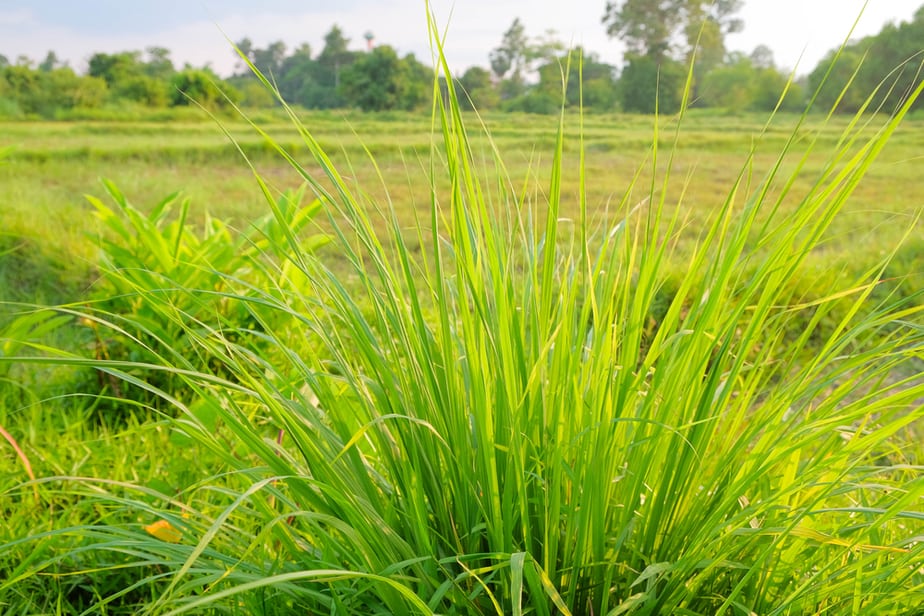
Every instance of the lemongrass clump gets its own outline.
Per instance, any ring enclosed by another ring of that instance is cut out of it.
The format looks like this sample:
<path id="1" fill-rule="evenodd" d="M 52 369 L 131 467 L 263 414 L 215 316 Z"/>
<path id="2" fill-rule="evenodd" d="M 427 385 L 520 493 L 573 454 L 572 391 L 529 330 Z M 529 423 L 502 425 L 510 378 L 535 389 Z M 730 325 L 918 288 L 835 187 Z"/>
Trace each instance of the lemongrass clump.
<path id="1" fill-rule="evenodd" d="M 146 611 L 175 614 L 211 608 L 252 612 L 582 614 L 910 613 L 924 608 L 923 477 L 908 453 L 907 429 L 922 418 L 920 379 L 894 377 L 921 348 L 920 305 L 873 293 L 888 258 L 842 289 L 803 303 L 790 292 L 801 266 L 897 127 L 920 89 L 890 118 L 858 116 L 829 155 L 830 163 L 803 193 L 793 187 L 814 142 L 793 136 L 763 178 L 750 177 L 759 135 L 704 236 L 699 238 L 665 310 L 659 310 L 673 238 L 685 231 L 671 203 L 656 122 L 649 186 L 633 185 L 606 227 L 587 211 L 583 155 L 576 169 L 566 167 L 566 117 L 563 112 L 542 201 L 516 189 L 497 152 L 488 170 L 475 162 L 467 125 L 453 87 L 442 94 L 435 79 L 429 208 L 413 229 L 417 252 L 389 203 L 371 203 L 336 167 L 294 112 L 290 116 L 320 174 L 277 147 L 321 202 L 358 283 L 349 286 L 314 255 L 285 250 L 279 271 L 295 269 L 309 284 L 237 292 L 238 302 L 285 325 L 259 331 L 260 347 L 238 344 L 218 330 L 189 338 L 203 357 L 219 359 L 229 378 L 172 364 L 145 366 L 184 382 L 185 398 L 147 386 L 178 407 L 175 428 L 224 461 L 228 469 L 175 496 L 103 484 L 111 508 L 148 515 L 148 532 L 141 523 L 91 525 L 69 531 L 125 557 L 114 566 L 139 568 L 139 584 L 158 588 Z M 566 172 L 579 175 L 581 217 L 568 226 L 561 219 L 561 178 Z M 141 386 L 130 363 L 60 356 L 47 361 L 89 364 Z M 839 315 L 817 348 L 809 340 L 835 304 Z M 275 214 L 282 216 L 271 189 L 256 175 Z M 438 73 L 450 75 L 436 35 Z M 779 205 L 788 198 L 800 204 L 783 216 Z"/>

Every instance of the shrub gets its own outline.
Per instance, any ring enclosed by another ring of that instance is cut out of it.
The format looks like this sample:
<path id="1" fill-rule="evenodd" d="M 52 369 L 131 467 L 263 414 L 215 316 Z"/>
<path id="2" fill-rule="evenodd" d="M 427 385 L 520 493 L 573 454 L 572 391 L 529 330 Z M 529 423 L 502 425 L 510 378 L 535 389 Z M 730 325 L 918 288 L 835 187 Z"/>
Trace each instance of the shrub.
<path id="1" fill-rule="evenodd" d="M 114 210 L 95 197 L 88 197 L 102 223 L 100 277 L 91 311 L 83 321 L 95 333 L 94 357 L 134 363 L 132 374 L 143 382 L 142 387 L 156 387 L 174 397 L 185 398 L 176 376 L 168 372 L 145 369 L 141 365 L 163 363 L 228 376 L 214 356 L 202 355 L 199 345 L 226 338 L 260 348 L 260 333 L 268 329 L 284 330 L 285 324 L 278 320 L 284 313 L 263 310 L 257 300 L 294 285 L 300 294 L 309 294 L 301 277 L 279 261 L 282 252 L 312 251 L 325 241 L 320 234 L 301 239 L 299 235 L 319 210 L 319 204 L 301 205 L 304 191 L 285 193 L 273 204 L 277 216 L 262 217 L 238 234 L 222 220 L 207 217 L 199 232 L 188 221 L 190 201 L 179 201 L 176 193 L 167 197 L 145 214 L 134 208 L 110 181 L 104 184 L 115 205 Z M 99 326 L 99 320 L 119 325 L 113 332 Z M 238 296 L 253 292 L 253 302 L 244 301 Z M 179 204 L 179 211 L 174 218 L 172 209 Z M 124 393 L 117 387 L 117 397 Z M 159 399 L 147 397 L 152 403 Z"/>
<path id="2" fill-rule="evenodd" d="M 537 114 L 552 115 L 560 112 L 560 96 L 556 97 L 541 91 L 532 91 L 515 98 L 504 101 L 501 106 L 504 111 L 511 112 L 521 112 Z"/>
<path id="3" fill-rule="evenodd" d="M 173 75 L 169 99 L 170 104 L 174 106 L 187 106 L 193 104 L 201 106 L 207 109 L 217 109 L 230 107 L 241 98 L 238 91 L 228 84 L 222 84 L 220 79 L 209 70 L 187 68 Z"/>
<path id="4" fill-rule="evenodd" d="M 681 64 L 672 60 L 665 60 L 660 63 L 651 58 L 643 56 L 632 56 L 622 73 L 619 82 L 619 96 L 622 110 L 629 112 L 674 114 L 681 108 L 685 72 Z"/>

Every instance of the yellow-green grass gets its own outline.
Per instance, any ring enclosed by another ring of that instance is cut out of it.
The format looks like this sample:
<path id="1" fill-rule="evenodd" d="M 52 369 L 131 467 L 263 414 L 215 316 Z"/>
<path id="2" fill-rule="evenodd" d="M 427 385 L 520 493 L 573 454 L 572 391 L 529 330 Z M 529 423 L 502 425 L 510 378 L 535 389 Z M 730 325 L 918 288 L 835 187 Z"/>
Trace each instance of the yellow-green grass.
<path id="1" fill-rule="evenodd" d="M 83 194 L 101 194 L 100 178 L 112 179 L 139 207 L 150 206 L 170 191 L 181 190 L 193 200 L 192 220 L 200 220 L 206 211 L 241 226 L 264 211 L 262 196 L 236 150 L 210 121 L 198 123 L 10 123 L 0 127 L 4 143 L 15 148 L 8 164 L 0 166 L 0 226 L 5 234 L 21 234 L 49 244 L 46 249 L 81 258 L 92 256 L 83 233 L 96 231 Z M 906 121 L 829 233 L 830 241 L 812 262 L 823 269 L 846 263 L 859 269 L 879 257 L 901 237 L 924 202 L 924 175 L 918 172 L 924 147 L 924 121 Z M 389 196 L 401 220 L 411 224 L 414 212 L 428 203 L 426 174 L 420 160 L 432 142 L 427 116 L 406 114 L 385 116 L 325 114 L 307 114 L 304 120 L 340 167 L 350 164 L 353 177 L 377 201 L 385 195 L 363 148 L 371 152 L 388 183 Z M 721 200 L 765 119 L 758 116 L 694 116 L 686 119 L 675 154 L 674 172 L 667 203 L 679 203 L 689 228 L 700 229 Z M 590 116 L 584 119 L 587 174 L 586 200 L 592 215 L 603 213 L 622 197 L 651 145 L 653 121 L 645 116 Z M 499 114 L 485 118 L 512 178 L 546 177 L 551 160 L 545 153 L 554 141 L 555 119 L 542 116 Z M 260 170 L 278 190 L 297 186 L 299 181 L 290 168 L 270 156 L 263 140 L 242 124 L 231 124 L 231 133 L 255 159 Z M 806 190 L 823 166 L 825 146 L 833 146 L 847 122 L 838 118 L 825 125 L 820 115 L 799 131 L 806 139 L 817 136 L 820 144 L 801 175 L 794 194 Z M 772 153 L 790 136 L 797 117 L 783 117 L 763 137 L 765 154 L 755 158 L 754 175 L 758 180 L 774 160 Z M 563 217 L 577 217 L 577 174 L 563 176 Z M 283 144 L 299 151 L 298 143 L 284 124 L 264 127 Z M 576 128 L 566 135 L 564 170 L 576 168 Z M 485 140 L 474 138 L 474 150 L 489 155 Z M 672 140 L 673 134 L 662 129 L 662 140 Z M 644 176 L 636 186 L 648 186 Z"/>
<path id="2" fill-rule="evenodd" d="M 143 209 L 159 201 L 165 193 L 181 188 L 194 199 L 194 220 L 201 221 L 206 210 L 243 226 L 266 210 L 266 203 L 237 154 L 224 143 L 210 123 L 199 125 L 70 125 L 64 124 L 12 125 L 9 133 L 21 146 L 7 166 L 0 167 L 3 210 L 4 231 L 9 234 L 22 234 L 31 238 L 30 247 L 61 257 L 78 254 L 88 269 L 94 262 L 92 244 L 83 234 L 97 229 L 89 207 L 77 196 L 82 193 L 102 194 L 99 177 L 110 178 Z M 212 517 L 222 505 L 218 494 L 234 485 L 242 492 L 246 491 L 231 479 L 216 476 L 230 463 L 226 458 L 221 466 L 213 465 L 218 456 L 192 458 L 208 448 L 194 450 L 170 441 L 163 424 L 139 425 L 130 417 L 127 429 L 119 428 L 117 436 L 107 427 L 91 429 L 79 420 L 86 408 L 75 400 L 74 408 L 68 409 L 61 399 L 50 402 L 30 399 L 27 391 L 17 400 L 6 400 L 7 412 L 0 413 L 0 422 L 19 438 L 39 477 L 51 474 L 105 477 L 105 481 L 128 481 L 169 497 L 179 490 L 177 502 L 194 509 L 190 527 L 202 531 L 222 517 Z M 124 492 L 117 483 L 105 485 L 105 504 L 94 502 L 94 482 L 83 482 L 78 489 L 56 483 L 43 488 L 44 501 L 39 511 L 40 524 L 28 529 L 27 519 L 21 515 L 30 505 L 31 492 L 26 488 L 13 488 L 23 477 L 23 470 L 13 455 L 0 459 L 0 476 L 9 478 L 0 488 L 4 495 L 3 506 L 8 508 L 15 523 L 9 526 L 8 536 L 0 537 L 0 544 L 52 526 L 58 531 L 45 542 L 39 541 L 36 558 L 22 567 L 7 562 L 5 570 L 22 575 L 21 585 L 9 586 L 5 598 L 14 605 L 26 605 L 51 611 L 55 608 L 25 597 L 41 593 L 66 597 L 70 607 L 83 604 L 79 593 L 55 584 L 97 586 L 102 578 L 111 580 L 110 586 L 91 590 L 87 602 L 120 591 L 144 575 L 149 583 L 133 601 L 157 601 L 158 577 L 183 562 L 170 555 L 170 546 L 155 547 L 174 560 L 163 570 L 153 567 L 120 576 L 115 568 L 105 570 L 104 578 L 96 575 L 45 578 L 34 570 L 37 562 L 54 562 L 55 549 L 74 547 L 66 541 L 61 522 L 77 524 L 94 523 L 75 532 L 99 540 L 107 533 L 117 534 L 123 527 L 137 533 L 139 525 L 152 522 L 158 498 L 137 489 L 125 490 L 124 508 L 117 505 Z M 850 279 L 884 256 L 908 230 L 919 207 L 922 179 L 914 172 L 922 143 L 920 123 L 905 123 L 853 196 L 849 206 L 829 230 L 829 241 L 809 257 L 807 264 L 810 274 L 805 283 L 817 282 L 822 296 L 829 285 L 840 283 L 839 276 Z M 355 136 L 341 118 L 321 115 L 303 118 L 316 137 L 332 151 L 334 161 L 343 173 L 369 192 L 370 203 L 381 204 L 389 198 L 401 225 L 411 228 L 416 211 L 426 218 L 430 186 L 425 163 L 431 140 L 428 119 L 400 116 L 384 119 L 367 116 L 348 118 L 356 132 Z M 692 117 L 684 126 L 675 154 L 672 180 L 661 216 L 668 221 L 678 206 L 685 236 L 669 258 L 668 266 L 689 274 L 686 259 L 693 249 L 692 243 L 707 227 L 706 223 L 724 201 L 753 139 L 762 127 L 762 119 L 751 117 Z M 645 199 L 650 183 L 646 174 L 633 181 L 633 176 L 651 145 L 651 119 L 639 117 L 585 117 L 586 172 L 586 197 L 591 217 L 602 221 L 612 214 L 614 220 L 628 209 L 616 206 L 631 185 L 638 194 L 629 199 L 630 204 Z M 524 192 L 538 210 L 548 201 L 545 184 L 553 165 L 566 171 L 561 188 L 561 216 L 563 229 L 579 215 L 580 175 L 567 176 L 567 170 L 577 168 L 577 124 L 569 119 L 562 162 L 556 164 L 551 159 L 556 144 L 555 125 L 551 119 L 522 116 L 494 116 L 486 118 L 512 178 L 519 182 L 531 170 L 538 183 Z M 812 185 L 847 125 L 839 119 L 824 127 L 819 120 L 802 131 L 806 138 L 820 132 L 819 147 L 799 176 L 793 192 L 793 200 Z M 294 173 L 269 156 L 269 149 L 243 126 L 234 126 L 230 129 L 275 189 L 282 190 L 298 183 Z M 508 555 L 512 576 L 511 588 L 498 595 L 504 609 L 517 607 L 511 599 L 523 592 L 524 579 L 541 605 L 543 582 L 528 579 L 531 571 L 541 571 L 548 563 L 531 561 L 537 553 L 525 551 Z M 771 528 L 766 531 L 767 542 L 788 534 L 796 546 L 791 554 L 797 554 L 804 542 L 810 549 L 827 549 L 833 553 L 842 546 L 828 535 L 811 536 L 812 529 L 796 520 L 789 529 Z M 625 594 L 614 601 L 626 599 L 629 592 L 654 592 L 653 582 L 669 562 L 647 563 L 644 556 L 630 558 L 639 569 L 622 583 Z M 779 128 L 764 134 L 764 154 L 754 160 L 755 183 L 773 163 L 773 153 L 779 150 L 794 128 L 795 118 L 783 118 Z M 500 441 L 493 450 L 531 469 L 529 478 L 549 472 L 556 481 L 576 481 L 572 476 L 554 476 L 568 464 L 547 465 Z M 904 435 L 896 446 L 889 479 L 899 485 L 905 472 L 909 481 L 915 478 L 913 467 L 901 468 L 899 462 L 920 463 L 918 450 L 910 446 L 915 440 Z M 374 434 L 395 417 L 381 415 L 356 431 L 356 441 L 334 443 L 345 452 L 332 457 L 332 467 L 352 456 L 344 453 L 362 448 L 366 455 L 376 455 L 372 450 L 366 452 L 365 433 Z M 811 480 L 787 477 L 787 481 L 804 481 L 806 485 L 789 497 L 794 503 L 799 497 L 812 505 L 815 495 L 809 491 L 824 492 L 832 476 L 821 473 Z M 912 229 L 904 264 L 900 259 L 895 274 L 916 274 L 916 247 L 922 243 L 918 229 Z M 378 358 L 374 339 L 360 341 L 370 358 L 366 372 L 381 368 L 388 357 Z M 275 491 L 266 502 L 254 498 L 254 512 L 264 516 L 275 510 L 277 497 L 285 497 L 283 490 Z M 567 351 L 552 351 L 557 333 L 532 350 L 568 361 Z M 377 166 L 388 182 L 388 194 L 381 189 L 375 168 L 366 161 L 361 143 L 374 153 Z M 771 453 L 775 451 L 757 429 L 744 423 L 738 427 L 752 436 L 756 447 L 766 447 Z M 62 498 L 61 506 L 72 504 L 77 492 L 85 497 L 79 504 L 68 508 L 66 521 L 55 517 L 55 498 Z M 523 441 L 531 448 L 547 447 L 545 441 L 534 439 L 526 432 L 510 431 L 513 441 Z M 275 382 L 268 377 L 265 393 L 258 382 L 251 385 L 267 395 L 265 403 L 282 417 L 285 410 L 272 407 Z M 486 582 L 493 585 L 505 575 L 501 562 L 503 553 L 483 555 L 490 561 L 497 558 L 497 576 L 489 570 Z M 834 470 L 841 463 L 852 469 L 853 458 L 847 458 L 842 449 L 828 449 Z M 243 550 L 233 555 L 245 563 L 252 556 L 245 544 L 230 540 L 226 547 L 232 552 L 239 547 Z M 866 545 L 857 547 L 855 556 L 872 562 L 880 547 Z M 283 145 L 290 144 L 289 129 L 276 125 L 267 128 Z M 482 151 L 489 164 L 493 159 L 485 140 L 474 137 L 475 155 Z M 519 502 L 524 509 L 534 507 L 546 491 L 538 489 L 534 495 Z M 283 516 L 266 527 L 285 541 Z M 196 487 L 199 476 L 210 476 L 209 483 L 201 492 L 214 491 L 212 497 L 202 497 Z M 258 524 L 241 529 L 270 546 Z M 441 419 L 438 412 L 432 418 L 422 414 L 434 407 L 425 405 L 413 410 L 435 426 Z M 553 583 L 564 592 L 571 576 L 561 570 Z M 739 533 L 758 530 L 741 512 Z M 708 360 L 710 344 L 706 335 L 701 341 L 699 359 Z M 681 404 L 680 385 L 660 383 Z M 19 557 L 37 544 L 15 545 L 11 553 Z M 840 418 L 834 403 L 817 403 L 835 418 Z M 263 411 L 242 406 L 238 411 L 259 419 Z M 763 516 L 777 515 L 774 508 L 753 503 Z M 202 436 L 203 444 L 214 436 L 217 449 L 228 434 Z M 358 314 L 348 316 L 346 327 L 363 325 Z M 276 453 L 267 450 L 262 462 L 273 467 Z M 410 428 L 402 438 L 415 439 L 427 436 Z M 432 180 L 437 191 L 446 191 L 445 177 Z M 629 290 L 619 292 L 624 304 L 631 307 L 632 295 Z M 661 340 L 666 357 L 675 351 L 669 340 Z M 539 330 L 526 328 L 522 334 L 530 340 L 540 334 Z M 81 562 L 79 550 L 67 560 L 68 567 Z M 586 310 L 572 303 L 566 309 L 576 316 Z M 388 593 L 394 589 L 384 588 L 381 593 L 396 606 L 401 604 Z M 576 286 L 567 291 L 567 298 L 578 298 L 581 288 Z M 392 561 L 398 572 L 417 565 Z M 570 393 L 557 385 L 548 390 L 568 397 Z M 675 428 L 695 432 L 696 421 Z M 783 178 L 797 161 L 793 160 L 783 164 Z M 528 391 L 536 386 L 532 376 L 523 380 Z M 688 382 L 693 389 L 705 387 L 694 377 Z M 504 289 L 498 277 L 494 291 L 500 297 Z M 727 329 L 729 345 L 735 343 L 734 329 Z M 573 326 L 572 319 L 562 318 L 560 328 Z M 725 504 L 738 511 L 734 498 L 727 498 Z M 752 407 L 743 403 L 735 412 L 745 413 Z M 802 458 L 802 466 L 824 467 Z M 63 451 L 49 448 L 49 441 L 56 441 Z M 742 511 L 753 504 L 737 499 Z M 676 312 L 672 318 L 676 323 L 687 318 Z M 166 513 L 180 514 L 173 502 Z M 821 387 L 807 389 L 823 398 Z M 396 343 L 385 335 L 382 347 Z M 755 398 L 754 409 L 759 409 L 765 401 Z M 294 551 L 295 559 L 308 557 L 304 552 Z M 425 587 L 427 574 L 409 573 L 420 577 Z M 862 460 L 874 459 L 881 454 L 872 452 Z M 268 375 L 275 369 L 284 377 L 283 370 L 277 366 L 266 371 Z M 551 448 L 557 457 L 571 450 L 563 447 L 560 453 Z M 781 390 L 786 391 L 798 386 L 785 383 Z M 602 314 L 610 317 L 609 308 L 601 305 Z M 362 371 L 356 371 L 356 383 L 362 382 Z M 834 393 L 845 401 L 851 398 L 842 392 Z M 245 458 L 239 460 L 241 468 L 252 462 Z M 481 349 L 476 339 L 473 348 L 487 353 L 490 349 Z M 511 311 L 500 316 L 516 321 Z M 410 231 L 407 237 L 410 243 L 418 237 Z M 395 283 L 393 293 L 399 294 L 402 285 Z M 421 345 L 435 344 L 433 340 L 421 339 Z M 721 386 L 708 395 L 721 396 Z M 724 607 L 733 605 L 734 594 L 730 596 Z M 447 347 L 445 357 L 453 357 L 453 349 Z M 748 370 L 742 370 L 742 379 L 750 379 Z M 459 592 L 472 578 L 465 576 Z M 755 345 L 752 350 L 761 356 L 761 346 Z M 240 359 L 235 353 L 229 354 L 228 361 Z M 573 513 L 576 519 L 583 514 L 579 507 Z M 807 287 L 796 294 L 811 295 Z M 641 449 L 648 440 L 642 438 L 637 445 Z M 462 425 L 461 435 L 466 435 L 468 424 Z M 576 595 L 591 591 L 578 587 Z M 307 170 L 314 168 L 304 155 Z M 672 367 L 682 368 L 682 357 Z M 248 571 L 237 571 L 243 581 Z M 226 402 L 236 404 L 241 401 L 233 397 Z M 750 458 L 748 464 L 757 464 L 759 459 Z M 359 586 L 368 590 L 373 581 Z M 799 458 L 786 464 L 798 466 Z M 472 272 L 482 265 L 471 263 Z M 434 498 L 439 492 L 429 492 L 428 498 Z M 754 540 L 755 549 L 760 546 L 760 538 Z M 811 545 L 821 536 L 819 547 Z M 319 275 L 320 282 L 333 283 Z M 252 431 L 259 437 L 260 425 Z M 93 566 L 107 566 L 91 560 Z M 785 209 L 779 220 L 786 221 Z M 498 432 L 499 441 L 507 436 Z M 557 538 L 553 531 L 546 538 Z M 447 570 L 456 566 L 448 561 Z M 813 450 L 810 442 L 804 451 Z M 181 544 L 176 550 L 189 549 Z M 354 405 L 352 398 L 343 401 Z M 525 482 L 524 491 L 532 487 Z M 334 252 L 329 259 L 339 258 Z M 638 575 L 639 582 L 631 582 Z"/>

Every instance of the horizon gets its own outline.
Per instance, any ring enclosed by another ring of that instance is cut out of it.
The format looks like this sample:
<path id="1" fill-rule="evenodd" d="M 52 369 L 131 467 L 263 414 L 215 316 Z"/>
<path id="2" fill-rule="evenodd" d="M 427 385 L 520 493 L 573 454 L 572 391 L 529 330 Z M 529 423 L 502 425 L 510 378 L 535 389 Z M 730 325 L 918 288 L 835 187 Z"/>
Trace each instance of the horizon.
<path id="1" fill-rule="evenodd" d="M 343 30 L 353 50 L 365 50 L 364 33 L 372 32 L 378 45 L 391 45 L 402 55 L 411 53 L 424 63 L 430 62 L 430 46 L 423 4 L 415 0 L 346 0 L 333 9 L 323 0 L 270 0 L 256 10 L 242 0 L 146 1 L 129 4 L 112 0 L 91 0 L 77 4 L 55 0 L 1 0 L 0 9 L 0 52 L 12 63 L 22 54 L 39 63 L 50 50 L 78 72 L 85 72 L 88 59 L 94 54 L 142 50 L 153 45 L 169 49 L 175 65 L 209 66 L 224 78 L 234 73 L 237 62 L 230 42 L 249 37 L 258 48 L 282 39 L 288 51 L 307 41 L 315 56 L 323 47 L 323 37 L 335 24 Z M 923 4 L 918 0 L 870 0 L 858 21 L 864 0 L 841 1 L 819 0 L 809 6 L 797 0 L 772 2 L 746 1 L 738 16 L 744 20 L 744 31 L 726 36 L 727 50 L 749 53 L 759 44 L 770 47 L 779 70 L 806 74 L 828 53 L 846 40 L 855 19 L 857 23 L 852 39 L 875 34 L 887 24 L 908 21 Z M 438 23 L 447 33 L 445 51 L 451 66 L 459 73 L 471 66 L 489 66 L 488 56 L 515 18 L 520 18 L 530 38 L 541 37 L 551 28 L 567 46 L 581 46 L 607 63 L 618 66 L 623 63 L 623 48 L 618 40 L 608 38 L 601 20 L 606 0 L 576 0 L 566 6 L 554 5 L 527 6 L 514 0 L 470 0 L 464 7 L 445 0 L 434 0 L 429 3 Z"/>

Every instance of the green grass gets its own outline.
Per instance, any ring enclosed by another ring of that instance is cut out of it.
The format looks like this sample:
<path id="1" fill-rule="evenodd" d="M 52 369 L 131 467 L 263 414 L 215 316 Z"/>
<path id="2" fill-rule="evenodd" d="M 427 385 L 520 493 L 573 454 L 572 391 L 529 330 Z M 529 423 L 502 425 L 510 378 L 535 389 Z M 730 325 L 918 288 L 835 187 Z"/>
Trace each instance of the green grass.
<path id="1" fill-rule="evenodd" d="M 113 355 L 48 340 L 28 317 L 12 321 L 1 334 L 0 370 L 48 375 L 24 388 L 3 387 L 0 422 L 15 437 L 40 480 L 25 484 L 19 459 L 3 458 L 0 504 L 10 521 L 0 539 L 0 603 L 18 613 L 244 613 L 903 614 L 924 609 L 921 349 L 924 338 L 915 287 L 876 283 L 915 272 L 919 239 L 914 198 L 920 131 L 896 118 L 862 116 L 852 120 L 783 117 L 766 130 L 753 118 L 662 119 L 632 118 L 487 119 L 487 133 L 453 101 L 437 101 L 432 118 L 356 119 L 355 132 L 327 116 L 294 117 L 289 136 L 280 125 L 225 125 L 259 175 L 250 192 L 227 174 L 235 159 L 215 137 L 167 127 L 121 125 L 122 134 L 58 125 L 36 125 L 34 151 L 25 146 L 2 171 L 11 194 L 59 170 L 68 198 L 103 169 L 128 194 L 152 195 L 149 220 L 115 196 L 98 260 L 78 233 L 96 227 L 88 207 L 74 202 L 58 222 L 74 248 L 109 284 L 58 309 L 57 336 L 76 326 L 120 337 L 126 353 Z M 245 228 L 257 209 L 246 200 L 261 193 L 278 226 L 265 243 L 252 234 L 232 256 L 208 250 L 203 211 L 189 210 L 193 231 L 162 217 L 163 178 L 149 171 L 169 164 L 213 212 Z M 334 248 L 317 254 L 304 249 L 277 191 L 305 181 L 321 201 Z M 120 423 L 87 421 L 97 398 L 69 394 L 67 382 L 90 367 L 99 372 L 104 396 L 128 409 Z M 39 239 L 35 212 L 52 211 L 56 196 L 39 203 L 10 200 L 17 233 Z M 132 403 L 104 388 L 111 377 L 147 393 Z M 159 520 L 174 531 L 153 535 L 144 528 Z M 72 127 L 73 141 L 48 137 Z"/>
<path id="2" fill-rule="evenodd" d="M 112 180 L 143 209 L 152 207 L 162 196 L 178 188 L 193 201 L 192 220 L 202 222 L 206 211 L 241 227 L 264 212 L 263 198 L 234 149 L 210 122 L 197 124 L 113 123 L 16 123 L 3 125 L 4 142 L 15 146 L 10 162 L 0 167 L 0 202 L 3 206 L 4 230 L 43 243 L 45 252 L 59 251 L 63 259 L 93 261 L 92 245 L 83 235 L 97 230 L 84 194 L 101 195 L 100 177 Z M 857 274 L 898 241 L 922 202 L 916 196 L 924 193 L 924 182 L 914 163 L 924 145 L 920 120 L 904 124 L 830 231 L 824 250 L 811 258 L 825 268 L 847 262 Z M 363 144 L 375 154 L 377 167 L 389 181 L 388 194 L 404 227 L 412 226 L 416 212 L 426 208 L 429 197 L 424 164 L 431 140 L 426 117 L 406 115 L 384 119 L 311 113 L 303 118 L 338 165 L 350 168 L 350 175 L 378 201 L 385 197 L 375 169 L 363 154 Z M 707 116 L 687 118 L 675 152 L 674 175 L 667 189 L 667 202 L 681 208 L 690 231 L 680 241 L 696 237 L 722 198 L 765 119 L 757 116 L 723 117 Z M 591 212 L 602 212 L 624 195 L 640 162 L 644 160 L 651 143 L 652 119 L 629 116 L 592 116 L 583 123 L 588 179 L 583 192 Z M 551 160 L 546 152 L 555 139 L 555 118 L 501 115 L 486 118 L 512 178 L 547 177 Z M 299 186 L 299 177 L 270 153 L 264 140 L 239 124 L 229 127 L 273 187 L 280 192 Z M 795 187 L 805 191 L 824 165 L 823 146 L 833 146 L 848 121 L 839 117 L 825 125 L 813 115 L 798 134 L 818 139 L 820 148 L 811 155 Z M 757 177 L 774 163 L 773 151 L 782 146 L 798 118 L 784 116 L 764 137 L 765 149 L 754 158 Z M 563 178 L 563 216 L 578 217 L 579 188 L 573 176 Z M 572 168 L 578 159 L 576 121 L 570 116 L 563 163 Z M 286 145 L 297 145 L 297 140 L 279 122 L 264 127 Z M 491 159 L 486 140 L 473 134 L 475 157 Z M 783 206 L 791 209 L 798 202 L 792 199 Z"/>

